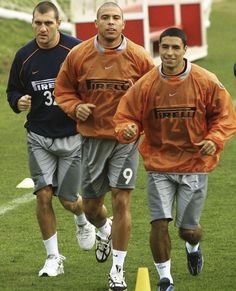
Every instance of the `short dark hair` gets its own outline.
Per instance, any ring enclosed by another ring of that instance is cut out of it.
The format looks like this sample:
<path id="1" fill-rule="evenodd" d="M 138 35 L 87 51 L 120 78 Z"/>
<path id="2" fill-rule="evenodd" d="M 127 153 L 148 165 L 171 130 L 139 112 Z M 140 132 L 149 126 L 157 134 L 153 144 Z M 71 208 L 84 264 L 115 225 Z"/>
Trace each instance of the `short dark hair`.
<path id="1" fill-rule="evenodd" d="M 160 36 L 159 41 L 161 44 L 162 38 L 163 38 L 167 36 L 175 37 L 179 37 L 182 41 L 185 47 L 187 44 L 187 37 L 184 31 L 176 27 L 171 27 L 167 29 L 162 32 Z"/>
<path id="2" fill-rule="evenodd" d="M 104 3 L 98 8 L 96 17 L 97 17 L 98 20 L 101 9 L 107 6 L 111 6 L 119 8 L 119 9 L 121 13 L 122 18 L 124 18 L 123 16 L 123 12 L 120 6 L 115 2 L 106 2 Z"/>
<path id="3" fill-rule="evenodd" d="M 41 1 L 43 2 L 39 2 L 36 6 L 33 11 L 33 18 L 36 11 L 37 11 L 42 14 L 44 14 L 50 11 L 54 11 L 56 21 L 57 20 L 59 20 L 59 12 L 57 8 L 52 2 L 48 1 Z"/>

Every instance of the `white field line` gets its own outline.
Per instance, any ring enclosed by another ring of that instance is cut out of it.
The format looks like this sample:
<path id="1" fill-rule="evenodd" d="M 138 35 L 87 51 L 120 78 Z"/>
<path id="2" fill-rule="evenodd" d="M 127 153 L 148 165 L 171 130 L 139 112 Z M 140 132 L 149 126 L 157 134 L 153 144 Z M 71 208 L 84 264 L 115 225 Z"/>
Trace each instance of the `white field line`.
<path id="1" fill-rule="evenodd" d="M 4 205 L 0 206 L 0 215 L 2 215 L 8 212 L 13 210 L 19 206 L 19 205 L 27 203 L 35 199 L 35 195 L 34 195 L 31 193 L 26 193 L 28 194 L 24 194 L 24 195 L 9 202 Z"/>

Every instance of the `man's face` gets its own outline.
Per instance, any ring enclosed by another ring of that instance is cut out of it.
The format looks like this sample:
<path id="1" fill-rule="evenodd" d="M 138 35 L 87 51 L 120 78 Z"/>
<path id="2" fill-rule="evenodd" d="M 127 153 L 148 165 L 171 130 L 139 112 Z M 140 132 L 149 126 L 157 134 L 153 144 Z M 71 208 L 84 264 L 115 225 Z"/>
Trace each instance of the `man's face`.
<path id="1" fill-rule="evenodd" d="M 54 11 L 52 10 L 51 10 L 46 13 L 42 14 L 37 11 L 35 11 L 32 21 L 32 27 L 35 34 L 36 40 L 38 44 L 41 48 L 50 48 L 56 45 L 58 40 L 58 29 L 60 25 L 60 20 L 56 20 Z"/>
<path id="2" fill-rule="evenodd" d="M 181 38 L 177 37 L 168 36 L 164 37 L 163 37 L 159 46 L 159 52 L 163 67 L 165 73 L 173 74 L 177 74 L 181 72 L 183 65 L 183 60 L 185 52 L 186 52 L 187 46 L 184 46 L 183 42 L 182 42 Z"/>
<path id="3" fill-rule="evenodd" d="M 100 12 L 99 12 L 97 20 L 95 21 L 95 25 L 98 30 L 98 33 L 101 38 L 106 42 L 111 43 L 109 42 L 113 43 L 115 40 L 120 39 L 121 34 L 125 24 L 123 18 L 122 13 L 118 7 L 110 6 L 106 6 L 102 8 L 101 8 Z"/>

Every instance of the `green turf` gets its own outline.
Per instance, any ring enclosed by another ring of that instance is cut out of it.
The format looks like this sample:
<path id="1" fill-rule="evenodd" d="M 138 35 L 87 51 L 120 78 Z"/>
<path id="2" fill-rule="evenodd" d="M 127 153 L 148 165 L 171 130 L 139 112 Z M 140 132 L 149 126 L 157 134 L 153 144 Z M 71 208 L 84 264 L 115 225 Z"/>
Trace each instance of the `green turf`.
<path id="1" fill-rule="evenodd" d="M 32 13 L 33 8 L 39 3 L 37 2 L 41 2 L 42 1 L 32 0 L 10 0 L 12 1 L 6 0 L 0 0 L 0 7 L 13 10 L 26 12 L 28 13 Z M 70 11 L 70 0 L 57 0 L 57 2 L 65 14 L 69 17 Z"/>
<path id="2" fill-rule="evenodd" d="M 14 210 L 0 216 L 0 290 L 7 291 L 44 290 L 48 291 L 55 290 L 102 291 L 107 290 L 107 277 L 111 264 L 111 260 L 103 264 L 98 264 L 95 259 L 94 252 L 84 252 L 79 250 L 74 235 L 73 217 L 61 207 L 56 199 L 54 199 L 56 213 L 58 220 L 58 230 L 60 251 L 67 258 L 65 262 L 65 275 L 55 278 L 38 278 L 37 273 L 44 263 L 45 255 L 35 215 L 35 201 L 20 206 Z M 204 228 L 204 238 L 202 244 L 205 260 L 204 270 L 199 277 L 192 277 L 187 273 L 185 255 L 183 242 L 178 239 L 176 230 L 172 224 L 170 228 L 172 239 L 172 271 L 177 291 L 234 291 L 236 284 L 236 260 L 235 236 L 236 174 L 236 136 L 226 146 L 218 168 L 210 175 L 208 197 L 201 221 Z M 29 176 L 27 164 L 24 123 L 24 114 L 17 115 L 10 110 L 5 98 L 5 90 L 8 72 L 11 61 L 17 48 L 27 42 L 32 36 L 30 25 L 20 22 L 0 19 L 0 53 L 1 57 L 0 70 L 0 166 L 0 207 L 7 206 L 10 201 L 20 197 L 30 191 L 14 188 L 22 179 Z M 209 56 L 197 62 L 216 73 L 226 87 L 233 95 L 236 89 L 236 82 L 232 71 L 233 64 L 236 60 L 235 45 L 235 22 L 236 0 L 218 1 L 214 4 L 211 16 L 211 26 L 208 32 Z M 130 291 L 134 291 L 137 271 L 140 266 L 148 267 L 151 281 L 152 291 L 156 290 L 157 275 L 154 269 L 148 242 L 149 230 L 149 218 L 146 194 L 146 174 L 141 163 L 139 168 L 137 188 L 133 195 L 132 205 L 133 227 L 129 250 L 126 262 L 126 276 Z M 107 196 L 106 204 L 110 207 L 110 195 Z"/>

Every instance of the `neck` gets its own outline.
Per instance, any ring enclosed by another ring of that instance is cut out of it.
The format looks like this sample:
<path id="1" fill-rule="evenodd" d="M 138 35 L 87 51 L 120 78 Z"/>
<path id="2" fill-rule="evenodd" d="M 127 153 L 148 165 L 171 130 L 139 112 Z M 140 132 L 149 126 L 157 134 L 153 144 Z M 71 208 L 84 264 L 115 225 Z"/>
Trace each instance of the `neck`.
<path id="1" fill-rule="evenodd" d="M 115 49 L 119 47 L 122 42 L 123 38 L 121 35 L 119 38 L 113 40 L 109 40 L 105 39 L 99 35 L 98 34 L 98 38 L 97 38 L 99 45 L 103 47 L 105 49 Z"/>
<path id="2" fill-rule="evenodd" d="M 165 75 L 173 76 L 181 74 L 184 70 L 186 65 L 186 63 L 184 59 L 183 60 L 179 66 L 174 68 L 170 67 L 162 66 L 162 70 Z"/>

